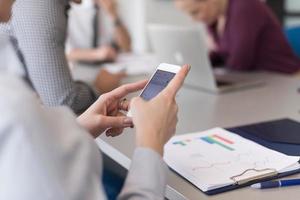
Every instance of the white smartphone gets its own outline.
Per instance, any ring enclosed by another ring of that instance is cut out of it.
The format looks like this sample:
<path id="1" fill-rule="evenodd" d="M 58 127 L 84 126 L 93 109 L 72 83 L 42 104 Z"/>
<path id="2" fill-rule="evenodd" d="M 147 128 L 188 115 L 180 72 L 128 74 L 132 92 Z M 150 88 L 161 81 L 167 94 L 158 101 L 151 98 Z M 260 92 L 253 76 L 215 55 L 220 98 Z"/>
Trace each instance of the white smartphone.
<path id="1" fill-rule="evenodd" d="M 155 97 L 162 91 L 166 88 L 169 83 L 175 76 L 180 70 L 181 68 L 180 66 L 163 63 L 158 66 L 158 67 L 155 72 L 151 77 L 149 81 L 139 96 L 145 100 L 146 101 L 148 101 Z M 130 110 L 127 114 L 127 116 L 132 117 Z"/>

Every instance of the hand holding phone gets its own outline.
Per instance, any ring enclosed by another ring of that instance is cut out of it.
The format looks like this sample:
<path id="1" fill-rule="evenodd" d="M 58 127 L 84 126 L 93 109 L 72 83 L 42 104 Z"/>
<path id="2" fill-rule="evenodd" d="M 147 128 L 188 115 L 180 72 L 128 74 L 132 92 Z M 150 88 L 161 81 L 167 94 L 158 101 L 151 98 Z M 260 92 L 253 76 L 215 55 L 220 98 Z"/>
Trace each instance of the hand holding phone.
<path id="1" fill-rule="evenodd" d="M 176 96 L 178 92 L 182 86 L 190 68 L 187 66 L 183 66 L 180 70 L 161 92 L 161 93 L 149 101 L 145 100 L 141 97 L 143 93 L 142 93 L 140 97 L 133 98 L 131 102 L 131 108 L 133 123 L 136 129 L 136 143 L 138 147 L 149 148 L 157 152 L 161 155 L 163 155 L 163 148 L 165 143 L 173 136 L 176 131 L 178 107 L 176 100 Z M 149 83 L 148 85 L 144 90 L 145 93 L 147 88 L 151 87 Z"/>
<path id="2" fill-rule="evenodd" d="M 140 95 L 140 97 L 146 101 L 148 101 L 154 98 L 155 97 L 162 91 L 166 88 L 169 83 L 175 76 L 180 70 L 181 68 L 180 66 L 163 63 L 158 66 L 158 67 L 143 90 Z M 132 117 L 131 111 L 129 111 L 127 115 L 127 116 Z"/>

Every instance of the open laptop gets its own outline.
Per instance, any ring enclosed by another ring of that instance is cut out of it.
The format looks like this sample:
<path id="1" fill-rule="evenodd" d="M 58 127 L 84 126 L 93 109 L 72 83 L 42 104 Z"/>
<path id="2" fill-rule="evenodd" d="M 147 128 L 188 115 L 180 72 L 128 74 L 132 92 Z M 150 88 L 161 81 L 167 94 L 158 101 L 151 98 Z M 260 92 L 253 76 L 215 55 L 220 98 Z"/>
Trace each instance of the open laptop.
<path id="1" fill-rule="evenodd" d="M 237 76 L 233 72 L 223 73 L 215 73 L 215 71 L 212 67 L 208 54 L 208 49 L 205 40 L 205 32 L 204 27 L 182 27 L 156 24 L 154 25 L 149 25 L 148 29 L 149 33 L 150 44 L 153 50 L 160 62 L 172 63 L 177 65 L 190 64 L 192 67 L 191 71 L 185 82 L 187 85 L 197 89 L 215 93 L 225 92 L 239 89 L 243 89 L 255 86 L 262 85 L 261 81 L 255 81 Z"/>

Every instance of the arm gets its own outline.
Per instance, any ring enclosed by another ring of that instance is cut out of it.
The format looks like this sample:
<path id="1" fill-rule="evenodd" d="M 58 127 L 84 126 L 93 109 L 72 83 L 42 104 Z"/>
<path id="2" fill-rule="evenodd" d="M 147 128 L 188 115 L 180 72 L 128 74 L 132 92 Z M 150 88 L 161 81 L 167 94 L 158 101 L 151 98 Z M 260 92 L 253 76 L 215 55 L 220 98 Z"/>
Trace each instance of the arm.
<path id="1" fill-rule="evenodd" d="M 106 198 L 102 188 L 100 177 L 102 168 L 99 150 L 92 139 L 77 124 L 72 113 L 65 109 L 49 109 L 42 107 L 33 94 L 29 92 L 24 86 L 16 84 L 7 84 L 1 76 L 0 83 L 0 90 L 7 93 L 1 100 L 0 111 L 7 114 L 0 123 L 0 136 L 5 139 L 0 141 L 5 151 L 0 151 L 0 160 L 5 159 L 6 162 L 0 162 L 0 183 L 4 199 L 54 199 L 58 200 L 65 199 L 90 199 L 97 200 Z M 164 199 L 164 194 L 166 183 L 165 175 L 166 167 L 161 158 L 164 143 L 174 134 L 177 121 L 177 106 L 175 102 L 175 97 L 189 69 L 185 66 L 182 71 L 178 74 L 160 96 L 147 103 L 140 99 L 135 98 L 133 113 L 137 129 L 137 143 L 140 148 L 136 150 L 128 177 L 120 199 Z M 100 99 L 95 107 L 95 118 L 98 122 L 97 112 L 104 110 L 113 110 L 128 107 L 128 103 L 119 104 L 119 100 L 127 94 L 145 86 L 146 82 L 124 86 L 105 96 L 108 100 L 113 102 L 109 109 L 105 106 L 107 102 Z M 100 124 L 111 120 L 112 127 L 120 118 L 112 121 L 112 116 L 101 116 Z M 154 106 L 159 108 L 160 112 L 152 113 L 148 119 L 147 115 L 149 110 L 153 111 Z M 15 109 L 16 105 L 22 112 L 16 114 Z M 21 152 L 24 159 L 15 159 Z M 17 89 L 21 89 L 20 93 L 10 93 Z M 149 127 L 148 121 L 144 121 L 145 117 L 151 123 Z M 148 176 L 143 173 L 147 170 Z M 140 128 L 145 128 L 142 133 Z M 20 189 L 15 193 L 15 188 Z M 158 125 L 153 127 L 151 125 Z"/>
<path id="2" fill-rule="evenodd" d="M 114 23 L 115 28 L 114 31 L 114 37 L 116 45 L 121 49 L 121 51 L 127 52 L 131 51 L 131 39 L 128 32 L 126 28 L 122 22 L 118 14 L 117 9 L 117 5 L 115 1 L 116 0 L 96 0 L 96 3 L 105 10 L 112 19 Z"/>
<path id="3" fill-rule="evenodd" d="M 156 152 L 150 149 L 142 148 L 138 148 L 135 152 L 132 160 L 131 167 L 127 176 L 125 184 L 123 189 L 118 199 L 120 200 L 137 199 L 154 199 L 158 200 L 159 199 L 163 200 L 165 195 L 166 179 L 167 166 L 160 155 Z"/>
<path id="4" fill-rule="evenodd" d="M 106 200 L 100 179 L 101 175 L 102 167 L 101 155 L 97 146 L 92 138 L 80 127 L 76 123 L 74 114 L 69 109 L 63 108 L 48 108 L 42 107 L 35 94 L 28 89 L 22 81 L 15 81 L 15 77 L 3 76 L 0 77 L 0 89 L 3 95 L 0 96 L 0 112 L 4 114 L 0 121 L 0 142 L 1 146 L 0 157 L 0 186 L 0 199 L 7 199 L 12 200 L 20 199 L 35 200 L 39 199 L 72 200 Z"/>
<path id="5" fill-rule="evenodd" d="M 106 46 L 105 46 L 103 47 L 102 47 L 94 49 L 72 49 L 68 55 L 67 56 L 69 61 L 74 62 L 99 62 L 112 61 L 116 59 L 117 55 L 117 53 L 114 48 Z"/>
<path id="6" fill-rule="evenodd" d="M 184 80 L 188 73 L 189 67 L 185 66 L 182 69 L 169 84 L 165 90 L 161 92 L 158 96 L 148 102 L 146 102 L 140 98 L 133 99 L 131 103 L 131 110 L 133 117 L 133 122 L 136 128 L 136 142 L 138 147 L 134 154 L 129 172 L 123 189 L 119 197 L 120 200 L 131 199 L 164 199 L 165 194 L 167 165 L 162 161 L 164 144 L 172 137 L 176 130 L 178 107 L 176 103 L 175 96 L 183 84 Z M 159 110 L 159 112 L 153 112 L 153 110 Z"/>
<path id="7" fill-rule="evenodd" d="M 79 113 L 86 109 L 95 99 L 95 94 L 89 86 L 80 82 L 74 82 L 72 79 L 68 64 L 65 57 L 64 46 L 67 20 L 65 14 L 65 1 L 55 0 L 36 1 L 32 0 L 23 0 L 21 1 L 17 1 L 13 9 L 14 16 L 12 22 L 13 29 L 16 37 L 17 37 L 20 49 L 24 55 L 25 61 L 30 79 L 32 83 L 45 105 L 51 106 L 68 105 L 74 112 Z"/>
<path id="8" fill-rule="evenodd" d="M 97 60 L 97 59 L 94 49 L 73 49 L 68 53 L 67 57 L 69 61 L 74 62 L 83 61 L 85 62 L 93 60 Z"/>
<path id="9" fill-rule="evenodd" d="M 255 56 L 257 49 L 258 45 L 257 43 L 263 26 L 265 22 L 263 12 L 260 7 L 256 4 L 251 4 L 251 7 L 247 7 L 247 4 L 240 3 L 239 10 L 234 12 L 230 17 L 227 22 L 231 27 L 228 33 L 231 43 L 228 45 L 230 46 L 229 55 L 227 60 L 226 65 L 232 69 L 237 70 L 248 70 L 252 69 L 255 61 Z M 255 14 L 252 13 L 255 12 Z"/>
<path id="10" fill-rule="evenodd" d="M 115 41 L 117 45 L 122 51 L 127 52 L 131 51 L 131 39 L 127 30 L 123 23 L 122 23 L 120 18 L 117 16 L 114 20 L 115 29 L 114 34 Z"/>

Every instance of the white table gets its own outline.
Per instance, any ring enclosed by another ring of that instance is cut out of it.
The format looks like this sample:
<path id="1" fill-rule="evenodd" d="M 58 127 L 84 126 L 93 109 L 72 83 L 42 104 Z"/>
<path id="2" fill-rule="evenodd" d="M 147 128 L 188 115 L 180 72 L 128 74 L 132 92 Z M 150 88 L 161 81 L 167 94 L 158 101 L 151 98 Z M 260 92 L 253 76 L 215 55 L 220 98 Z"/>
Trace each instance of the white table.
<path id="1" fill-rule="evenodd" d="M 297 92 L 300 85 L 300 79 L 296 77 L 292 77 L 269 73 L 248 74 L 246 77 L 252 79 L 261 79 L 266 82 L 265 86 L 218 95 L 201 92 L 187 88 L 183 88 L 178 96 L 179 112 L 179 122 L 176 134 L 183 134 L 192 132 L 201 131 L 215 127 L 232 127 L 252 123 L 288 117 L 300 121 L 300 93 Z M 299 187 L 295 187 L 265 190 L 255 190 L 248 187 L 213 196 L 207 196 L 174 172 L 170 170 L 168 173 L 168 184 L 166 196 L 169 199 L 199 199 L 203 200 L 207 199 L 216 200 L 230 200 L 241 199 L 245 200 L 262 199 L 266 199 L 278 200 L 276 199 L 294 200 L 300 198 L 300 191 Z M 130 159 L 135 148 L 134 137 L 134 130 L 127 129 L 124 134 L 117 138 L 108 138 L 101 136 L 97 141 L 102 151 L 118 163 L 127 169 L 130 167 Z M 88 70 L 77 68 L 74 73 L 78 79 L 92 73 Z M 126 81 L 131 81 L 139 77 L 131 77 Z M 300 175 L 296 175 L 290 178 L 300 178 Z"/>

